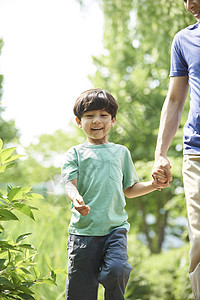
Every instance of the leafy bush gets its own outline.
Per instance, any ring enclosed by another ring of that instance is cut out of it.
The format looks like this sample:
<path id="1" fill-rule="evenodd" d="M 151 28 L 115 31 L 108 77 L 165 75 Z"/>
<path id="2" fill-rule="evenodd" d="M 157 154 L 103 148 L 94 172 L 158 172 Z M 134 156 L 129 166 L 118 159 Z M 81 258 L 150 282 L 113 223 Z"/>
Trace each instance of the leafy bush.
<path id="1" fill-rule="evenodd" d="M 135 300 L 174 300 L 185 300 L 194 299 L 188 274 L 189 262 L 188 254 L 189 252 L 189 244 L 186 243 L 183 247 L 176 249 L 172 249 L 162 253 L 150 255 L 146 247 L 136 240 L 135 234 L 129 234 L 128 249 L 130 265 L 134 266 L 128 284 L 126 292 L 126 299 Z"/>
<path id="2" fill-rule="evenodd" d="M 18 221 L 19 223 L 18 211 L 23 214 L 34 220 L 34 216 L 33 211 L 39 208 L 31 206 L 30 202 L 36 199 L 42 199 L 43 197 L 36 193 L 31 193 L 31 188 L 15 187 L 8 185 L 6 193 L 3 189 L 0 192 L 0 298 L 7 299 L 34 299 L 34 293 L 32 289 L 33 285 L 41 283 L 46 283 L 55 284 L 57 270 L 50 270 L 47 276 L 41 277 L 38 269 L 34 260 L 37 253 L 37 251 L 35 247 L 29 243 L 23 241 L 32 234 L 29 232 L 20 234 L 15 241 L 10 238 L 5 227 L 5 222 L 11 222 Z M 4 173 L 7 168 L 13 166 L 15 160 L 22 156 L 20 155 L 13 155 L 15 147 L 12 148 L 2 149 L 3 143 L 0 138 L 0 173 Z"/>

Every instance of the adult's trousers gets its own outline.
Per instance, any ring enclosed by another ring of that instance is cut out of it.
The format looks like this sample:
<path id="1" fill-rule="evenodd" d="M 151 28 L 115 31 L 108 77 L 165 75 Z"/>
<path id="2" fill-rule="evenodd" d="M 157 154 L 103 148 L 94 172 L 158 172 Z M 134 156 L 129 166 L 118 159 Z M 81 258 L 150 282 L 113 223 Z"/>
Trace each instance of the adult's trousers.
<path id="1" fill-rule="evenodd" d="M 190 279 L 194 296 L 196 300 L 200 300 L 200 155 L 184 155 L 183 164 L 183 177 L 187 209 L 188 224 L 190 244 L 191 246 L 189 254 L 190 261 L 189 272 Z"/>

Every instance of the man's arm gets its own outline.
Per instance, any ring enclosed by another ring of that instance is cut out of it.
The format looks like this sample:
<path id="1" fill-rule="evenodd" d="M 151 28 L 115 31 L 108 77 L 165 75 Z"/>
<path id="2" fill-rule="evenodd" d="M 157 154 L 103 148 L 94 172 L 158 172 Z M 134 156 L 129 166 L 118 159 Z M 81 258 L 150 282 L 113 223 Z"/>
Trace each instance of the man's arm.
<path id="1" fill-rule="evenodd" d="M 65 186 L 65 190 L 67 195 L 73 203 L 73 204 L 75 208 L 80 214 L 84 216 L 88 214 L 90 209 L 88 205 L 85 205 L 84 201 L 82 197 L 79 193 L 77 188 L 77 184 L 78 182 L 77 177 L 76 179 L 69 181 L 66 182 Z"/>
<path id="2" fill-rule="evenodd" d="M 185 102 L 187 98 L 189 84 L 188 86 L 188 76 L 183 76 L 181 77 L 171 77 L 167 96 L 164 103 L 161 114 L 159 130 L 156 148 L 155 153 L 155 162 L 154 166 L 153 171 L 155 171 L 160 168 L 164 169 L 166 177 L 166 182 L 172 181 L 172 177 L 170 169 L 170 163 L 167 158 L 167 152 L 175 135 L 180 123 Z"/>

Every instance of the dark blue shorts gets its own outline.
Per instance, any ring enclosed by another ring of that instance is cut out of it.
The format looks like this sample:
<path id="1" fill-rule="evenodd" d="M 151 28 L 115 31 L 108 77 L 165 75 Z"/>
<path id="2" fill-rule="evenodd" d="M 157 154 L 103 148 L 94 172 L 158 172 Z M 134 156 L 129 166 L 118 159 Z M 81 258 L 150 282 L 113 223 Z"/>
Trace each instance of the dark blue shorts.
<path id="1" fill-rule="evenodd" d="M 114 230 L 109 234 L 105 236 L 82 236 L 70 234 L 68 240 L 68 273 L 66 285 L 66 300 L 96 300 L 97 298 L 99 282 L 105 287 L 105 300 L 124 300 L 124 293 L 132 267 L 128 264 L 127 245 L 127 231 L 123 228 L 118 229 Z"/>

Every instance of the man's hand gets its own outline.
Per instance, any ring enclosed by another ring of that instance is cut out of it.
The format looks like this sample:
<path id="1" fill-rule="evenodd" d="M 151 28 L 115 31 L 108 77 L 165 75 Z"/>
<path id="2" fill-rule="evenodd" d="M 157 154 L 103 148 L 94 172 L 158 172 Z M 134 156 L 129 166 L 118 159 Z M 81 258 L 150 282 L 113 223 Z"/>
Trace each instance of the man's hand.
<path id="1" fill-rule="evenodd" d="M 169 182 L 172 181 L 171 166 L 169 160 L 165 157 L 159 157 L 155 162 L 152 173 L 152 176 L 154 180 L 154 186 L 159 190 L 161 190 L 161 188 L 164 188 L 169 186 Z M 159 176 L 158 177 L 159 171 L 159 170 L 163 170 L 165 178 L 165 180 Z"/>
<path id="2" fill-rule="evenodd" d="M 83 199 L 80 195 L 78 196 L 72 201 L 75 208 L 82 216 L 85 216 L 89 214 L 90 207 L 84 203 Z"/>
<path id="3" fill-rule="evenodd" d="M 153 178 L 152 183 L 155 188 L 157 188 L 157 190 L 161 191 L 162 188 L 165 188 L 170 186 L 168 181 L 167 180 L 165 173 L 165 171 L 164 170 L 160 168 L 161 169 L 157 169 L 159 170 L 153 172 L 152 176 Z"/>

